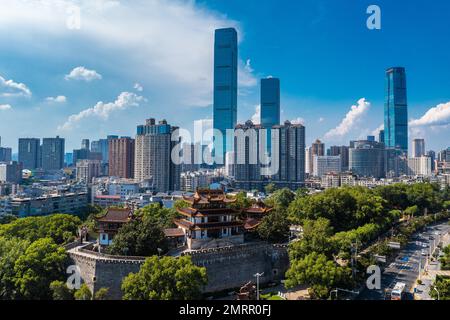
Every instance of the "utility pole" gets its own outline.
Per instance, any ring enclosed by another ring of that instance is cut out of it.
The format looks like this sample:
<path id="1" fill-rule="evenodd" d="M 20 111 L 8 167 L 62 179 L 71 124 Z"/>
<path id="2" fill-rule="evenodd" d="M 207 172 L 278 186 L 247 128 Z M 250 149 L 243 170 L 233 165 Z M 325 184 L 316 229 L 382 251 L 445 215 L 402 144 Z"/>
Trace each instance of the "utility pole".
<path id="1" fill-rule="evenodd" d="M 437 299 L 439 302 L 440 298 L 440 294 L 437 288 L 434 286 L 433 288 L 437 293 L 438 297 Z"/>
<path id="2" fill-rule="evenodd" d="M 264 275 L 264 272 L 260 273 L 258 273 L 254 274 L 254 277 L 256 277 L 257 287 L 257 300 L 259 300 L 259 278 Z"/>

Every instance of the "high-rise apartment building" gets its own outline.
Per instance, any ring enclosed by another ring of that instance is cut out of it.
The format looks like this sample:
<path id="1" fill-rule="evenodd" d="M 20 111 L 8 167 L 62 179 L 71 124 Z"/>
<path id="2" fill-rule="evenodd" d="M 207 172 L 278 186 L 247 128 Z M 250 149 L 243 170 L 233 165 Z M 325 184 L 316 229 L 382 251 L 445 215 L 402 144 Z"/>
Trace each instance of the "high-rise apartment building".
<path id="1" fill-rule="evenodd" d="M 40 138 L 20 138 L 18 142 L 18 161 L 22 163 L 24 169 L 32 170 L 40 167 L 41 166 L 40 162 L 41 158 L 40 151 Z"/>
<path id="2" fill-rule="evenodd" d="M 58 136 L 55 138 L 43 138 L 41 147 L 42 167 L 43 169 L 48 171 L 59 170 L 64 167 L 65 143 L 65 139 L 61 138 Z"/>
<path id="3" fill-rule="evenodd" d="M 417 157 L 412 157 L 408 159 L 408 174 L 414 176 L 430 176 L 432 173 L 432 167 L 431 158 L 427 156 L 421 156 Z"/>
<path id="4" fill-rule="evenodd" d="M 214 147 L 216 159 L 220 157 L 221 164 L 223 164 L 226 151 L 232 151 L 232 141 L 227 142 L 231 145 L 226 145 L 226 130 L 235 128 L 237 121 L 237 102 L 238 80 L 238 50 L 237 31 L 233 28 L 225 28 L 215 30 L 214 57 L 214 88 L 213 93 L 214 97 L 213 108 L 213 127 L 222 133 L 222 140 L 216 139 Z M 216 153 L 222 149 L 222 154 Z"/>
<path id="5" fill-rule="evenodd" d="M 331 146 L 327 151 L 327 155 L 330 156 L 340 156 L 341 158 L 341 170 L 343 171 L 347 171 L 349 166 L 349 147 L 347 146 Z"/>
<path id="6" fill-rule="evenodd" d="M 386 148 L 391 148 L 398 149 L 407 154 L 408 148 L 408 121 L 407 98 L 406 75 L 405 69 L 401 67 L 396 67 L 390 68 L 386 71 L 385 101 L 384 122 L 384 135 Z"/>
<path id="7" fill-rule="evenodd" d="M 334 156 L 329 155 L 325 156 L 315 156 L 313 157 L 314 165 L 314 169 L 313 176 L 322 178 L 321 177 L 324 175 L 328 173 L 340 173 L 342 169 L 341 157 L 340 155 Z"/>
<path id="8" fill-rule="evenodd" d="M 180 164 L 171 160 L 171 151 L 179 141 L 172 141 L 172 133 L 179 128 L 170 126 L 164 119 L 157 124 L 154 119 L 148 119 L 145 125 L 139 125 L 137 128 L 137 133 L 135 141 L 135 170 L 134 179 L 138 182 L 145 182 L 152 186 L 155 191 L 163 192 L 179 190 L 180 186 Z"/>
<path id="9" fill-rule="evenodd" d="M 309 173 L 312 174 L 313 174 L 314 170 L 314 164 L 313 157 L 316 156 L 324 156 L 325 154 L 325 144 L 323 143 L 318 139 L 316 139 L 316 141 L 312 143 L 311 149 L 309 153 Z"/>
<path id="10" fill-rule="evenodd" d="M 109 139 L 109 176 L 124 178 L 133 178 L 134 176 L 135 147 L 135 140 L 129 137 L 123 137 L 115 139 Z"/>
<path id="11" fill-rule="evenodd" d="M 79 160 L 76 164 L 76 173 L 77 181 L 83 182 L 86 183 L 91 183 L 93 178 L 100 177 L 102 174 L 102 164 L 101 160 Z"/>

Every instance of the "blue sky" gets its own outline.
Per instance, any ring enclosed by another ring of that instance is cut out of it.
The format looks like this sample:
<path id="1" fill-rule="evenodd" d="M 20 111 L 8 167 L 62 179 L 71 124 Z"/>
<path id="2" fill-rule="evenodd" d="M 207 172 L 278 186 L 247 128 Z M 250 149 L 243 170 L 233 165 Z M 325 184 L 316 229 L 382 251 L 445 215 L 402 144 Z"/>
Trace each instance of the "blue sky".
<path id="1" fill-rule="evenodd" d="M 450 1 L 399 0 L 395 1 L 375 0 L 334 1 L 324 0 L 250 0 L 166 1 L 58 0 L 43 2 L 36 0 L 3 0 L 0 5 L 0 132 L 3 144 L 17 149 L 17 137 L 38 137 L 59 135 L 66 138 L 68 151 L 79 146 L 82 138 L 98 139 L 109 134 L 134 135 L 136 126 L 148 117 L 165 118 L 172 124 L 191 130 L 194 120 L 212 118 L 212 67 L 213 33 L 215 28 L 232 26 L 238 28 L 240 64 L 238 117 L 240 122 L 257 117 L 260 78 L 274 76 L 281 78 L 282 96 L 282 119 L 304 122 L 307 129 L 307 144 L 320 137 L 327 145 L 342 144 L 375 132 L 383 122 L 384 70 L 391 66 L 404 66 L 407 72 L 410 126 L 410 138 L 421 137 L 426 138 L 427 148 L 439 150 L 450 145 Z M 381 30 L 368 30 L 366 8 L 373 3 L 381 7 Z M 75 26 L 77 7 L 80 13 L 80 26 Z"/>

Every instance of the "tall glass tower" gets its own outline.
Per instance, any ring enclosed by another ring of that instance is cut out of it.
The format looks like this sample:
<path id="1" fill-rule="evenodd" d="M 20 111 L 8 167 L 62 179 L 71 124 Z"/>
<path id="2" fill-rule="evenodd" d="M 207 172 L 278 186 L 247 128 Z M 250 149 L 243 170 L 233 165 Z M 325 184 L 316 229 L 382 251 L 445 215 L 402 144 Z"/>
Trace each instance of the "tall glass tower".
<path id="1" fill-rule="evenodd" d="M 408 119 L 407 100 L 406 77 L 405 68 L 401 67 L 395 67 L 387 69 L 386 73 L 385 103 L 384 122 L 384 135 L 386 148 L 395 148 L 407 154 L 408 148 Z"/>
<path id="2" fill-rule="evenodd" d="M 263 128 L 269 129 L 273 126 L 280 124 L 280 80 L 277 78 L 268 78 L 264 79 L 261 79 L 261 101 L 260 99 L 261 107 L 261 124 Z"/>
<path id="3" fill-rule="evenodd" d="M 226 129 L 234 129 L 237 123 L 237 102 L 238 62 L 237 31 L 233 28 L 226 28 L 224 29 L 217 29 L 215 32 L 214 57 L 214 92 L 213 115 L 213 128 L 221 131 L 223 138 L 222 142 L 215 138 L 214 146 L 215 150 L 223 150 L 222 162 L 226 151 L 233 151 L 232 142 L 230 138 L 227 146 L 226 144 Z M 220 155 L 216 154 L 216 160 Z"/>

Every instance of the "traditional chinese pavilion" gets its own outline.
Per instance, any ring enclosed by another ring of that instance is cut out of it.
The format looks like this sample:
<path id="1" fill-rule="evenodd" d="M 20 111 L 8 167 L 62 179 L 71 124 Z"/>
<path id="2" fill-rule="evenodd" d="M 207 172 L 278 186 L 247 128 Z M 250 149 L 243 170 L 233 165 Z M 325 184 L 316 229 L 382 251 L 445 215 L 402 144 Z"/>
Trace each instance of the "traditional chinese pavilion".
<path id="1" fill-rule="evenodd" d="M 262 201 L 258 201 L 248 208 L 243 211 L 245 219 L 244 226 L 245 231 L 248 232 L 252 232 L 256 230 L 256 229 L 261 223 L 264 217 L 273 210 L 273 208 L 266 206 Z"/>
<path id="2" fill-rule="evenodd" d="M 244 222 L 239 219 L 240 211 L 230 208 L 229 205 L 237 200 L 235 199 L 229 199 L 222 190 L 198 189 L 194 196 L 190 197 L 183 196 L 185 201 L 190 205 L 186 208 L 177 209 L 183 218 L 175 220 L 175 224 L 183 230 L 188 248 L 193 250 L 226 246 L 241 244 L 244 242 Z"/>
<path id="3" fill-rule="evenodd" d="M 125 208 L 108 208 L 105 215 L 95 218 L 95 230 L 99 235 L 99 244 L 103 246 L 111 245 L 112 241 L 114 237 L 122 226 L 127 223 L 132 219 L 133 214 L 131 209 Z"/>

